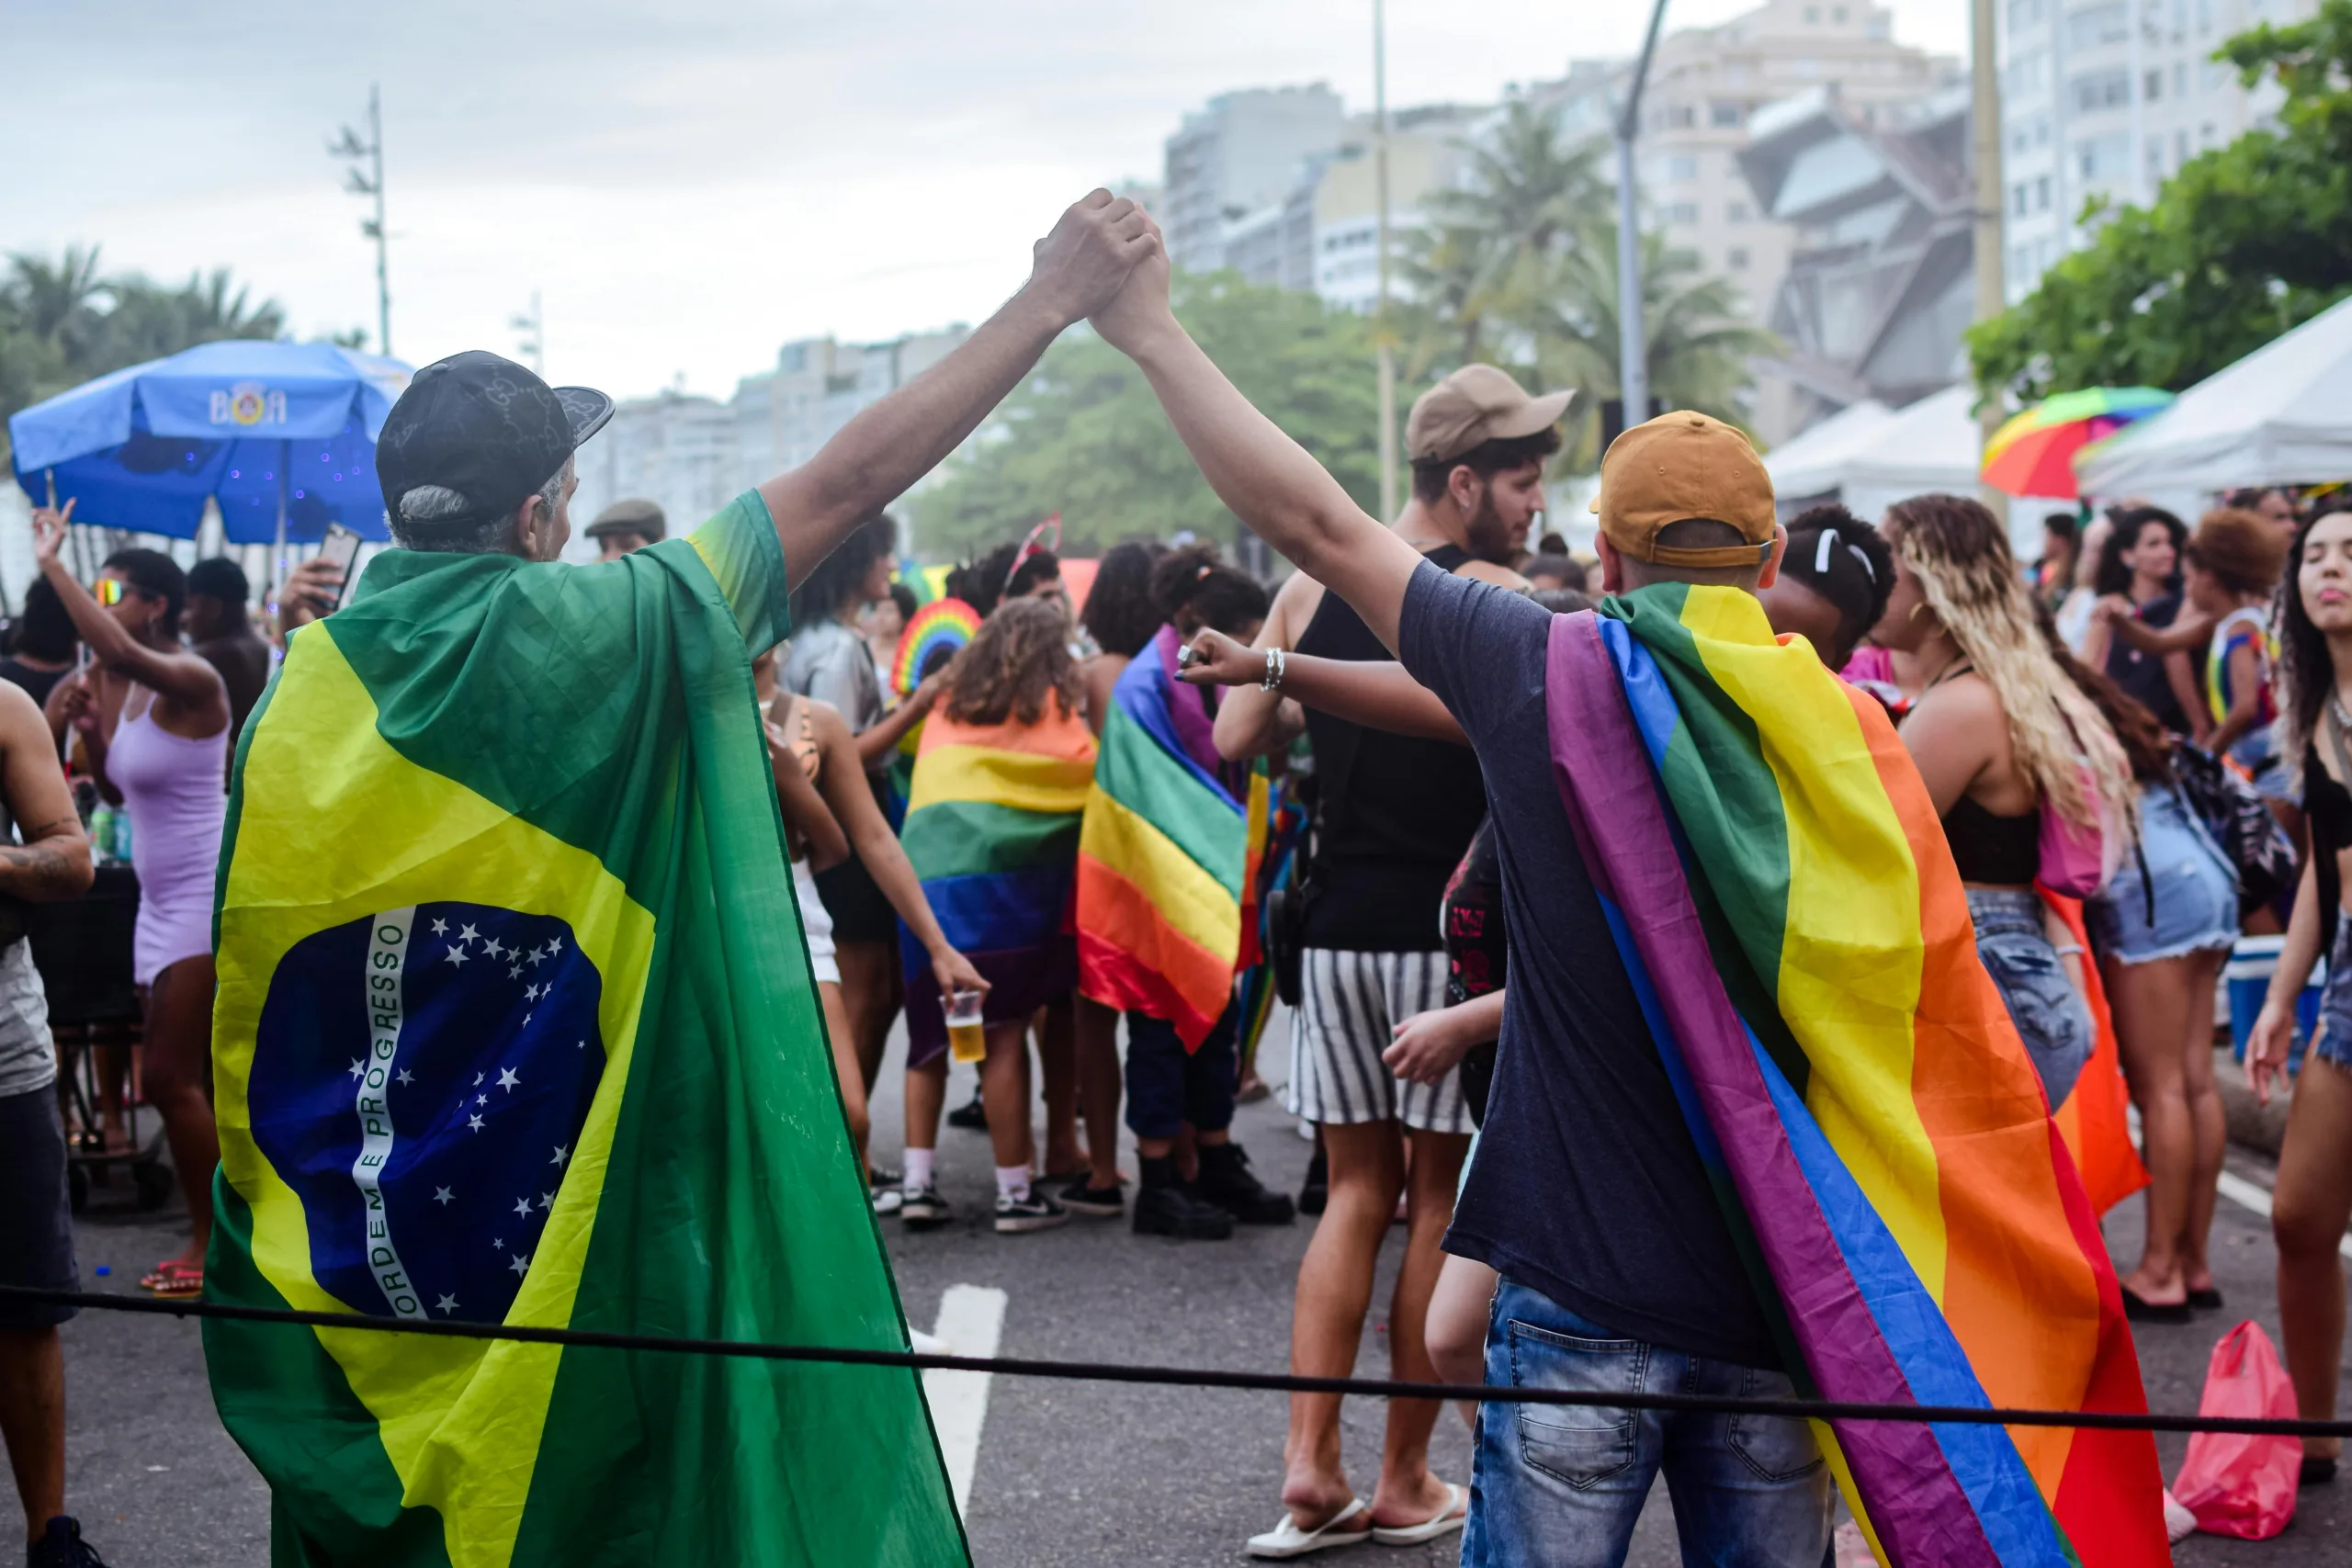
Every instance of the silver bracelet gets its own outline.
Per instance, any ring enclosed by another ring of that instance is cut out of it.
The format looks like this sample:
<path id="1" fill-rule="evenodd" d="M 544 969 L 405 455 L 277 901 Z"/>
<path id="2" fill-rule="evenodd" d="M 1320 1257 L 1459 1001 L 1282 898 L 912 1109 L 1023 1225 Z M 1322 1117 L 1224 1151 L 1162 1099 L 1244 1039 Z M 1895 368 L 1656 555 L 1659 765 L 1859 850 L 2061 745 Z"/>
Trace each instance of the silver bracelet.
<path id="1" fill-rule="evenodd" d="M 1271 647 L 1265 650 L 1265 671 L 1261 682 L 1261 690 L 1269 693 L 1278 691 L 1282 685 L 1286 671 L 1285 650 L 1278 647 Z"/>

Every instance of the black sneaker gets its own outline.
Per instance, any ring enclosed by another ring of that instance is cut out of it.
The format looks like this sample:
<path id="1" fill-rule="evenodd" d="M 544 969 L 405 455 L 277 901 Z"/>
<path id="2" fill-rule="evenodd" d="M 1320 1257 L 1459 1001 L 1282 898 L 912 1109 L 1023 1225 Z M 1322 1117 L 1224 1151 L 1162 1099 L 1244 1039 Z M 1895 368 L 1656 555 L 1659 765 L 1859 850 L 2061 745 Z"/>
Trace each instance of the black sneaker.
<path id="1" fill-rule="evenodd" d="M 930 1230 L 944 1225 L 952 1219 L 952 1207 L 940 1194 L 935 1184 L 926 1184 L 918 1188 L 905 1188 L 898 1212 L 902 1224 L 911 1230 Z"/>
<path id="2" fill-rule="evenodd" d="M 1118 1218 L 1125 1213 L 1124 1195 L 1120 1187 L 1115 1184 L 1107 1188 L 1093 1188 L 1081 1178 L 1067 1185 L 1060 1193 L 1058 1201 L 1062 1207 L 1076 1214 L 1094 1218 Z"/>
<path id="3" fill-rule="evenodd" d="M 1235 1220 L 1226 1210 L 1197 1199 L 1181 1184 L 1146 1186 L 1139 1190 L 1134 1212 L 1133 1228 L 1136 1234 L 1162 1235 L 1183 1239 L 1224 1240 L 1231 1238 Z"/>
<path id="4" fill-rule="evenodd" d="M 986 1131 L 988 1123 L 982 1096 L 977 1088 L 969 1103 L 946 1113 L 945 1120 L 948 1125 L 966 1130 Z"/>
<path id="5" fill-rule="evenodd" d="M 994 1226 L 1000 1235 L 1021 1234 L 1057 1227 L 1068 1222 L 1069 1214 L 1057 1201 L 1034 1186 L 1018 1196 L 1000 1192 L 996 1201 Z"/>
<path id="6" fill-rule="evenodd" d="M 1328 1195 L 1328 1163 L 1326 1152 L 1318 1140 L 1296 1201 L 1297 1213 L 1317 1217 L 1325 1212 Z"/>
<path id="7" fill-rule="evenodd" d="M 77 1520 L 69 1517 L 61 1516 L 49 1519 L 44 1537 L 29 1543 L 27 1559 L 28 1568 L 107 1568 L 97 1551 L 82 1539 Z"/>
<path id="8" fill-rule="evenodd" d="M 1198 1198 L 1228 1213 L 1237 1222 L 1248 1224 L 1280 1225 L 1292 1224 L 1295 1211 L 1290 1197 L 1269 1191 L 1250 1171 L 1247 1152 L 1238 1145 L 1229 1143 L 1218 1145 L 1203 1145 L 1199 1150 L 1199 1175 L 1193 1186 Z"/>

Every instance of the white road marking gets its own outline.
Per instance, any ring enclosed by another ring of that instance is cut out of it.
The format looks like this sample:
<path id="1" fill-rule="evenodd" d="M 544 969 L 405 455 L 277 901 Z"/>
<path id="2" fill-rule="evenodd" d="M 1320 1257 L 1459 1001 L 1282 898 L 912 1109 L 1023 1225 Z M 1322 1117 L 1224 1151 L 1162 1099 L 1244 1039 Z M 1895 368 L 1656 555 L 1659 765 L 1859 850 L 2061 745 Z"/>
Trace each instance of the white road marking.
<path id="1" fill-rule="evenodd" d="M 2217 1176 L 2217 1191 L 2219 1196 L 2265 1219 L 2272 1215 L 2272 1193 L 2270 1190 L 2225 1168 Z M 2137 1107 L 2127 1109 L 2128 1130 L 2136 1144 L 2142 1137 L 2142 1124 Z M 2352 1234 L 2339 1242 L 2339 1254 L 2352 1260 Z"/>
<path id="2" fill-rule="evenodd" d="M 992 1381 L 991 1373 L 928 1369 L 922 1374 L 925 1393 L 959 1516 L 967 1511 Z M 944 1292 L 933 1333 L 948 1344 L 948 1353 L 969 1358 L 995 1358 L 1009 1296 L 1001 1289 L 957 1284 Z"/>

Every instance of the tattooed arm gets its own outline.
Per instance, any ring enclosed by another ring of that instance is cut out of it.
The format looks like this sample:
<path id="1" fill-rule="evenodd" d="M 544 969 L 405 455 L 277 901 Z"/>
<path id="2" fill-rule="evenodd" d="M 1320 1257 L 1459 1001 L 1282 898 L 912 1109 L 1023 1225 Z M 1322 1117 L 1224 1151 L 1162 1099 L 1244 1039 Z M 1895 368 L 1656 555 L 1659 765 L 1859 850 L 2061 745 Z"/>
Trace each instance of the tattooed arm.
<path id="1" fill-rule="evenodd" d="M 52 735 L 42 713 L 20 687 L 0 682 L 0 793 L 25 841 L 20 846 L 0 842 L 0 893 L 32 901 L 63 900 L 77 897 L 90 886 L 93 874 L 89 846 L 59 764 Z"/>

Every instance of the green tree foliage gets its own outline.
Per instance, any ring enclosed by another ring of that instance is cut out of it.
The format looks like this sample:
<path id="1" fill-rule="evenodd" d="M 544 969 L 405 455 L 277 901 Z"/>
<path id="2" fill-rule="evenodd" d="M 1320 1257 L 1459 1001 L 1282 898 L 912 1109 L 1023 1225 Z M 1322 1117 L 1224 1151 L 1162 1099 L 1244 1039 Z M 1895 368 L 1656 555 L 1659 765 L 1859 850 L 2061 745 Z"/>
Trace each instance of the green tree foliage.
<path id="1" fill-rule="evenodd" d="M 1015 538 L 1049 513 L 1061 513 L 1066 549 L 1085 555 L 1136 535 L 1166 538 L 1182 530 L 1229 541 L 1239 527 L 1202 478 L 1163 417 L 1148 383 L 1128 359 L 1089 333 L 1062 339 L 938 480 L 909 501 L 920 544 L 933 558 L 968 553 Z M 1324 305 L 1315 296 L 1249 285 L 1229 274 L 1178 276 L 1174 303 L 1179 319 L 1240 390 L 1319 460 L 1367 508 L 1376 505 L 1377 465 L 1374 346 L 1367 320 Z"/>
<path id="2" fill-rule="evenodd" d="M 1984 390 L 2032 400 L 2064 389 L 2099 385 L 2144 385 L 2180 389 L 2211 375 L 2352 292 L 2352 0 L 2326 0 L 2314 18 L 2285 28 L 2264 26 L 2231 39 L 2219 52 L 2249 87 L 2274 76 L 2287 91 L 2278 130 L 2255 130 L 2183 164 L 2150 207 L 2086 212 L 2100 227 L 2091 246 L 2061 261 L 2019 305 L 1970 330 L 1969 342 L 1976 378 Z"/>
<path id="3" fill-rule="evenodd" d="M 204 342 L 232 338 L 276 339 L 284 330 L 283 312 L 275 302 L 254 303 L 225 269 L 195 276 L 176 289 L 132 274 L 103 276 L 96 248 L 69 247 L 57 261 L 28 254 L 13 254 L 0 281 L 0 423 L 28 406 L 110 371 L 164 356 Z M 0 430 L 0 459 L 7 451 L 5 432 Z"/>

